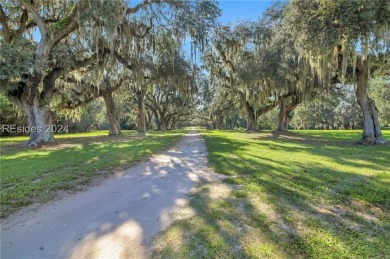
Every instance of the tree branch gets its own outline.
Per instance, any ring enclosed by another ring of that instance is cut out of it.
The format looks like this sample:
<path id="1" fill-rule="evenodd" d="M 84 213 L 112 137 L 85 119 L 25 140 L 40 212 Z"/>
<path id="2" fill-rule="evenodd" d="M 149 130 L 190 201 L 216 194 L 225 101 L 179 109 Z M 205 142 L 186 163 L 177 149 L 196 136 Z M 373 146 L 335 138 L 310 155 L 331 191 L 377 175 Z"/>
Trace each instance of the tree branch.
<path id="1" fill-rule="evenodd" d="M 97 56 L 98 55 L 94 54 L 89 57 L 83 60 L 77 61 L 72 65 L 69 67 L 58 67 L 54 68 L 48 73 L 47 74 L 43 80 L 43 89 L 41 93 L 41 98 L 46 101 L 48 101 L 51 99 L 55 92 L 54 90 L 55 84 L 56 79 L 65 73 L 68 73 L 86 66 L 94 63 L 97 59 Z"/>
<path id="2" fill-rule="evenodd" d="M 60 21 L 56 18 L 47 18 L 49 19 L 44 19 L 44 22 L 47 23 L 54 23 Z M 26 24 L 25 29 L 30 29 L 35 27 L 38 25 L 34 22 L 28 22 L 30 23 Z M 21 33 L 24 31 L 19 32 Z"/>
<path id="3" fill-rule="evenodd" d="M 3 30 L 4 39 L 6 43 L 10 43 L 11 39 L 11 34 L 6 20 L 6 16 L 3 9 L 2 5 L 0 3 L 0 23 L 2 24 Z"/>
<path id="4" fill-rule="evenodd" d="M 41 43 L 44 39 L 45 42 L 47 40 L 48 30 L 46 24 L 43 19 L 40 15 L 38 11 L 32 6 L 30 2 L 26 1 L 22 1 L 21 3 L 31 15 L 33 19 L 36 23 L 38 27 L 41 34 Z"/>
<path id="5" fill-rule="evenodd" d="M 78 28 L 77 15 L 77 13 L 78 9 L 82 9 L 78 11 L 82 11 L 84 9 L 83 6 L 87 3 L 82 3 L 88 1 L 81 1 L 81 4 L 75 5 L 72 8 L 69 14 L 51 26 L 51 27 L 57 31 L 54 31 L 53 45 L 57 44 L 60 41 L 71 33 Z"/>
<path id="6" fill-rule="evenodd" d="M 15 34 L 15 36 L 16 36 L 23 35 L 21 34 L 25 31 L 26 27 L 26 24 L 28 20 L 28 12 L 25 10 L 23 10 L 20 21 L 20 25 L 18 29 Z"/>
<path id="7" fill-rule="evenodd" d="M 160 3 L 165 2 L 162 0 L 145 0 L 143 1 L 132 8 L 128 8 L 126 12 L 126 15 L 128 15 L 136 13 L 142 8 L 147 7 L 145 6 L 150 5 L 156 3 Z"/>
<path id="8" fill-rule="evenodd" d="M 122 64 L 124 66 L 129 70 L 133 70 L 134 69 L 134 65 L 133 64 L 129 64 L 126 59 L 121 56 L 120 54 L 115 51 L 114 50 L 114 55 L 118 62 Z"/>

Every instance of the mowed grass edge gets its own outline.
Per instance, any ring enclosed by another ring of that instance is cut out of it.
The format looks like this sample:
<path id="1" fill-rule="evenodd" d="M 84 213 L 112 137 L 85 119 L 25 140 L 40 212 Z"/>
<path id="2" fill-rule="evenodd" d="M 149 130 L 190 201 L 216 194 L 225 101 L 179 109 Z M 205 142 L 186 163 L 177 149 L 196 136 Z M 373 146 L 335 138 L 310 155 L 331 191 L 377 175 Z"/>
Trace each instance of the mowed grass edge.
<path id="1" fill-rule="evenodd" d="M 296 131 L 283 134 L 275 132 L 248 133 L 237 131 L 203 131 L 209 154 L 209 161 L 215 171 L 230 176 L 221 182 L 204 183 L 193 193 L 186 208 L 182 214 L 175 215 L 177 221 L 155 239 L 153 257 L 158 258 L 388 258 L 388 250 L 390 243 L 390 146 L 361 146 L 354 143 L 360 136 L 360 131 L 319 131 Z M 386 138 L 390 140 L 390 131 L 384 131 Z"/>
<path id="2" fill-rule="evenodd" d="M 20 144 L 28 138 L 24 137 L 1 138 L 1 156 L 0 163 L 1 173 L 0 177 L 1 193 L 1 217 L 8 216 L 22 207 L 34 203 L 43 203 L 58 197 L 60 191 L 78 191 L 83 189 L 94 180 L 104 179 L 114 171 L 126 168 L 142 158 L 173 145 L 178 139 L 184 135 L 184 131 L 150 132 L 145 135 L 138 134 L 133 131 L 124 131 L 121 136 L 108 137 L 106 131 L 97 132 L 55 135 L 57 142 L 48 144 L 35 148 L 24 147 Z"/>

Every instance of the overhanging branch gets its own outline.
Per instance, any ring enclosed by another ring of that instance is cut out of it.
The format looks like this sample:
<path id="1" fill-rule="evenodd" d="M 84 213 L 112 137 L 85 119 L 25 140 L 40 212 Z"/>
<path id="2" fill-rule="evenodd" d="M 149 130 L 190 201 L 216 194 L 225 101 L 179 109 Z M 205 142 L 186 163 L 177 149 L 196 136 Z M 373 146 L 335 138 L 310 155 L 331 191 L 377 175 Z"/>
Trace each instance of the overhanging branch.
<path id="1" fill-rule="evenodd" d="M 7 23 L 6 18 L 2 5 L 0 3 L 0 22 L 3 28 L 3 31 L 4 39 L 6 43 L 10 43 L 11 39 L 11 34 Z"/>

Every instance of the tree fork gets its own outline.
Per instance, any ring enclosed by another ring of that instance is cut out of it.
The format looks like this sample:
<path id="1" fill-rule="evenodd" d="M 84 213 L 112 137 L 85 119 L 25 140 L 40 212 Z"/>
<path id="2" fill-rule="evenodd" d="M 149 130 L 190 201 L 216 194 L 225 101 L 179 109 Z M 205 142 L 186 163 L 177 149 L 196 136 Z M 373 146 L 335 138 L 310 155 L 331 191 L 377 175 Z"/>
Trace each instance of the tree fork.
<path id="1" fill-rule="evenodd" d="M 288 130 L 289 124 L 291 117 L 290 115 L 293 110 L 302 102 L 298 96 L 296 96 L 292 98 L 291 102 L 286 105 L 285 99 L 281 99 L 279 102 L 279 108 L 280 108 L 278 116 L 278 126 L 277 130 L 280 131 L 287 132 Z"/>

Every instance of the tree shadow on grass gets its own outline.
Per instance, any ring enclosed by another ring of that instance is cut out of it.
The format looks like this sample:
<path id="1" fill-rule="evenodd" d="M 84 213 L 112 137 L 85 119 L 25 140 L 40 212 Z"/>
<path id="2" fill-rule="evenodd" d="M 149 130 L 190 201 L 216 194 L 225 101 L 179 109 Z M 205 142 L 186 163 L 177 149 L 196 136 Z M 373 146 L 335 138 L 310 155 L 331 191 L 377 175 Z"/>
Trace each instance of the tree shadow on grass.
<path id="1" fill-rule="evenodd" d="M 149 158 L 148 162 L 142 163 L 120 172 L 100 185 L 58 202 L 32 213 L 21 216 L 16 224 L 12 224 L 2 232 L 2 258 L 26 258 L 39 257 L 62 258 L 146 258 L 150 245 L 150 239 L 157 231 L 161 230 L 170 223 L 171 209 L 176 206 L 181 206 L 189 190 L 200 181 L 199 176 L 209 176 L 205 162 L 205 151 L 201 145 L 194 145 L 199 135 L 179 143 L 173 148 Z M 30 238 L 39 234 L 39 238 Z"/>
<path id="2" fill-rule="evenodd" d="M 390 228 L 390 215 L 389 162 L 383 156 L 389 153 L 385 147 L 346 146 L 342 143 L 336 144 L 315 138 L 305 141 L 305 135 L 302 139 L 270 138 L 258 138 L 234 139 L 222 136 L 206 136 L 206 142 L 210 152 L 209 159 L 216 171 L 233 176 L 225 180 L 231 190 L 230 194 L 216 196 L 210 189 L 218 189 L 218 184 L 207 185 L 196 194 L 189 205 L 197 211 L 195 219 L 211 228 L 207 233 L 202 226 L 192 225 L 189 230 L 184 224 L 180 225 L 195 238 L 188 239 L 185 245 L 196 257 L 211 258 L 225 257 L 240 258 L 266 256 L 262 244 L 268 244 L 273 254 L 285 257 L 328 257 L 332 258 L 349 257 L 385 257 L 389 246 Z M 284 156 L 274 157 L 267 153 L 267 149 L 288 153 Z M 236 230 L 229 230 L 228 225 L 241 226 Z M 213 245 L 213 240 L 222 240 L 220 246 Z M 294 153 L 299 153 L 303 156 L 290 158 Z M 204 249 L 193 250 L 197 245 Z M 255 153 L 254 149 L 264 152 Z M 328 147 L 323 143 L 332 143 Z M 376 153 L 378 147 L 382 153 Z M 198 232 L 203 233 L 198 239 Z M 223 225 L 226 221 L 231 223 Z"/>
<path id="3" fill-rule="evenodd" d="M 21 207 L 30 204 L 38 202 L 45 202 L 58 196 L 57 193 L 64 191 L 78 191 L 82 190 L 92 182 L 100 181 L 112 173 L 114 169 L 119 170 L 127 167 L 138 160 L 172 144 L 176 138 L 175 136 L 166 136 L 158 138 L 154 136 L 149 137 L 137 138 L 129 136 L 110 138 L 106 136 L 81 141 L 77 138 L 67 139 L 60 139 L 58 143 L 52 144 L 56 147 L 65 143 L 73 143 L 73 146 L 68 145 L 61 149 L 47 149 L 51 145 L 46 145 L 38 149 L 29 150 L 25 152 L 19 151 L 3 155 L 1 163 L 1 198 L 0 203 L 2 207 L 1 217 L 7 216 Z M 103 142 L 109 140 L 109 142 Z"/>
<path id="4" fill-rule="evenodd" d="M 300 152 L 304 151 L 311 155 L 315 155 L 333 160 L 337 163 L 345 166 L 362 167 L 368 167 L 371 169 L 388 171 L 390 163 L 386 157 L 390 154 L 390 150 L 388 145 L 370 146 L 358 145 L 349 141 L 328 140 L 323 138 L 310 136 L 301 135 L 297 133 L 291 132 L 284 133 L 275 131 L 271 133 L 265 133 L 255 134 L 244 140 L 234 140 L 218 136 L 214 136 L 208 137 L 218 142 L 218 149 L 229 149 L 233 152 L 245 151 L 249 145 L 252 147 L 255 145 L 261 147 L 261 151 L 265 151 L 264 148 L 271 151 L 280 151 L 289 153 Z M 213 149 L 211 144 L 208 148 Z"/>

